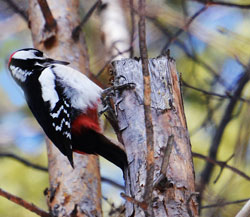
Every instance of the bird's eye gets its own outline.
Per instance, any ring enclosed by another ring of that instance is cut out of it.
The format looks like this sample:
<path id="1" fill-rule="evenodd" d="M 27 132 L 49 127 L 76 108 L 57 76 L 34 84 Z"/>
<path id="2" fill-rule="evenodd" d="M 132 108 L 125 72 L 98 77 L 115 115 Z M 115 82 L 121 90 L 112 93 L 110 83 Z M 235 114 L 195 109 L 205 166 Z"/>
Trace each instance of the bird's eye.
<path id="1" fill-rule="evenodd" d="M 43 52 L 37 50 L 36 52 L 35 50 L 35 55 L 38 57 L 43 57 Z"/>

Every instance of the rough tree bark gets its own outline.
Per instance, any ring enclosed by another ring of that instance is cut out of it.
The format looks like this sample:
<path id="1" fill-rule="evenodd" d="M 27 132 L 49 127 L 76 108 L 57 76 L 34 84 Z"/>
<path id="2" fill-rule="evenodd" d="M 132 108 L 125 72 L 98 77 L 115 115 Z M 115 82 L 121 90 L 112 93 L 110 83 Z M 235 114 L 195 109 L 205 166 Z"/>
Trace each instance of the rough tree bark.
<path id="1" fill-rule="evenodd" d="M 47 193 L 49 209 L 52 215 L 59 216 L 102 216 L 101 205 L 101 197 L 100 178 L 98 157 L 91 155 L 85 156 L 74 153 L 75 170 L 72 169 L 66 157 L 61 154 L 54 145 L 48 142 L 47 146 L 48 148 L 49 170 L 50 187 Z M 82 35 L 76 43 L 71 36 L 73 28 L 79 24 L 78 11 L 78 0 L 61 0 L 60 2 L 51 0 L 47 0 L 49 9 L 42 5 L 47 1 L 41 1 L 29 0 L 29 17 L 30 25 L 34 47 L 46 52 L 50 57 L 70 62 L 72 67 L 86 74 L 88 71 L 88 61 L 87 52 Z M 48 13 L 50 8 L 52 16 Z"/>
<path id="2" fill-rule="evenodd" d="M 127 59 L 113 62 L 113 69 L 115 77 L 115 85 L 119 85 L 131 82 L 136 84 L 136 88 L 120 92 L 117 91 L 115 97 L 113 98 L 119 126 L 121 139 L 125 146 L 129 164 L 129 170 L 126 176 L 126 195 L 122 195 L 126 198 L 126 216 L 145 216 L 145 209 L 152 205 L 154 216 L 198 216 L 198 212 L 195 194 L 194 172 L 192 159 L 190 142 L 184 112 L 179 79 L 174 61 L 170 58 L 163 56 L 149 60 L 149 68 L 151 79 L 151 104 L 154 134 L 154 154 L 155 162 L 153 198 L 150 204 L 146 204 L 143 200 L 143 196 L 145 191 L 146 173 L 146 159 L 147 153 L 143 104 L 143 84 L 141 60 Z"/>

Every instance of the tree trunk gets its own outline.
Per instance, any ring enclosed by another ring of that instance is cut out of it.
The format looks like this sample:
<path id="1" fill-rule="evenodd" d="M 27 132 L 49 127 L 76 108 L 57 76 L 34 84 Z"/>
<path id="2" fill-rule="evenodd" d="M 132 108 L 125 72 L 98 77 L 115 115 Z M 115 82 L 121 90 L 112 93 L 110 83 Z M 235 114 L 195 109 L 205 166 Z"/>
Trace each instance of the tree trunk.
<path id="1" fill-rule="evenodd" d="M 126 195 L 124 195 L 126 202 L 126 216 L 146 216 L 145 211 L 150 205 L 153 210 L 154 216 L 198 216 L 198 212 L 195 194 L 195 184 L 190 142 L 184 112 L 179 79 L 174 61 L 170 58 L 163 56 L 149 60 L 149 68 L 151 79 L 151 108 L 153 121 L 154 137 L 154 148 L 155 168 L 153 180 L 154 184 L 153 194 L 150 204 L 146 204 L 143 200 L 145 190 L 146 176 L 146 160 L 147 152 L 143 104 L 143 82 L 141 61 L 131 59 L 127 59 L 113 62 L 115 81 L 115 85 L 119 85 L 132 82 L 136 84 L 135 88 L 120 92 L 116 91 L 114 101 L 120 132 L 119 138 L 123 141 L 128 158 L 129 168 L 126 177 Z"/>
<path id="2" fill-rule="evenodd" d="M 48 204 L 51 213 L 56 216 L 102 216 L 101 205 L 101 195 L 100 178 L 98 157 L 91 155 L 81 155 L 74 153 L 74 158 L 75 170 L 72 169 L 66 157 L 62 155 L 59 151 L 51 142 L 47 142 L 48 152 L 50 187 L 48 193 Z M 88 61 L 87 52 L 84 41 L 84 37 L 80 36 L 80 40 L 76 42 L 72 39 L 71 35 L 73 28 L 79 24 L 78 9 L 79 5 L 77 0 L 64 0 L 58 1 L 48 0 L 48 5 L 53 17 L 49 16 L 49 10 L 41 7 L 38 3 L 40 1 L 29 0 L 29 15 L 30 25 L 34 47 L 44 51 L 52 58 L 63 60 L 70 62 L 72 67 L 84 73 L 88 73 Z M 43 4 L 47 1 L 42 1 Z"/>
<path id="3" fill-rule="evenodd" d="M 130 49 L 129 40 L 129 35 L 128 28 L 125 17 L 125 14 L 122 7 L 122 1 L 118 0 L 102 0 L 102 4 L 106 6 L 100 11 L 100 19 L 101 23 L 100 27 L 102 31 L 103 35 L 103 39 L 106 51 L 105 57 L 107 61 L 108 60 L 112 59 L 114 60 L 118 60 L 122 58 L 128 58 L 129 56 L 129 47 Z"/>

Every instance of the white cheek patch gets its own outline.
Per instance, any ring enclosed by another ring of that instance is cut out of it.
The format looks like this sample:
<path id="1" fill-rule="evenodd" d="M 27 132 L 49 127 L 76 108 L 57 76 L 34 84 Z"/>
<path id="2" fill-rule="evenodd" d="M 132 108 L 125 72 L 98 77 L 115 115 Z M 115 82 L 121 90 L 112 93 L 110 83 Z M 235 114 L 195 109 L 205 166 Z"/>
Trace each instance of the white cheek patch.
<path id="1" fill-rule="evenodd" d="M 28 78 L 26 77 L 32 74 L 32 72 L 29 72 L 25 70 L 23 70 L 19 68 L 12 65 L 11 64 L 10 69 L 12 74 L 14 78 L 15 78 L 21 81 L 22 82 L 26 82 L 24 81 Z"/>
<path id="2" fill-rule="evenodd" d="M 38 79 L 41 85 L 42 91 L 42 97 L 45 102 L 47 102 L 47 100 L 50 104 L 50 110 L 53 110 L 56 104 L 59 100 L 59 97 L 56 91 L 55 86 L 55 79 L 56 79 L 54 74 L 53 73 L 50 69 L 51 68 L 46 68 L 45 71 L 44 69 Z"/>

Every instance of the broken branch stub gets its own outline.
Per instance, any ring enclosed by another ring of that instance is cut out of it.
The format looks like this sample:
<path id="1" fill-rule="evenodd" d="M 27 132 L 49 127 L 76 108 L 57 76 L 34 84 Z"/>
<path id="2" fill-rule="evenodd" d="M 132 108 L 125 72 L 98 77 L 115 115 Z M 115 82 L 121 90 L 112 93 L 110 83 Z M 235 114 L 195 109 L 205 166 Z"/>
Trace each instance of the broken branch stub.
<path id="1" fill-rule="evenodd" d="M 187 129 L 183 106 L 178 73 L 173 59 L 163 56 L 151 59 L 148 64 L 151 78 L 151 108 L 154 132 L 154 154 L 155 162 L 153 199 L 148 205 L 152 207 L 155 216 L 174 216 L 177 214 L 180 216 L 189 216 L 190 212 L 194 216 L 198 216 L 198 211 L 195 197 L 189 197 L 195 192 L 194 181 L 194 174 L 189 135 Z M 128 83 L 134 83 L 136 88 L 127 89 L 123 91 L 117 91 L 113 98 L 118 122 L 120 136 L 124 144 L 128 159 L 129 167 L 126 176 L 126 195 L 132 198 L 136 201 L 143 203 L 143 196 L 145 191 L 146 173 L 146 160 L 147 152 L 143 104 L 143 79 L 141 62 L 134 59 L 125 59 L 113 62 L 114 84 L 116 86 Z M 131 200 L 126 200 L 126 216 L 145 216 L 144 210 Z M 161 181 L 161 188 L 156 184 L 160 177 Z M 162 163 L 163 159 L 167 160 L 167 163 Z M 165 189 L 162 185 L 166 184 Z"/>

